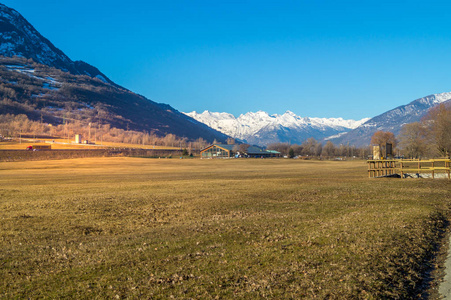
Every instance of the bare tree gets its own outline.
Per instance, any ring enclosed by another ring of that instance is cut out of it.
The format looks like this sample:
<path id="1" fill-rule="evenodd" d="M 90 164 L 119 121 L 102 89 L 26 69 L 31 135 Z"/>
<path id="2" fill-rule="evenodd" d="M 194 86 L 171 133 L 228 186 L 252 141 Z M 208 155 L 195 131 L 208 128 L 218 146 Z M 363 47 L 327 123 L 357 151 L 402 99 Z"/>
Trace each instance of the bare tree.
<path id="1" fill-rule="evenodd" d="M 425 127 L 423 123 L 417 122 L 413 122 L 415 123 L 406 124 L 402 127 L 401 132 L 399 137 L 400 141 L 399 145 L 401 149 L 406 156 L 410 158 L 419 158 L 423 156 L 427 153 L 428 147 L 428 143 L 427 132 Z"/>
<path id="2" fill-rule="evenodd" d="M 317 155 L 317 151 L 321 149 L 318 149 L 318 140 L 317 142 L 314 138 L 310 138 L 308 139 L 302 143 L 303 149 L 303 153 L 301 154 L 306 155 L 313 156 Z M 318 155 L 322 152 L 320 151 L 319 151 Z"/>
<path id="3" fill-rule="evenodd" d="M 226 142 L 227 142 L 228 145 L 234 145 L 236 142 L 234 138 L 230 137 L 229 137 Z"/>
<path id="4" fill-rule="evenodd" d="M 386 147 L 389 146 L 386 144 L 391 144 L 392 148 L 393 151 L 396 146 L 397 142 L 393 133 L 391 132 L 382 131 L 378 131 L 373 134 L 373 135 L 371 139 L 371 144 L 379 146 L 379 150 L 382 156 L 384 156 L 389 155 Z"/>
<path id="5" fill-rule="evenodd" d="M 451 109 L 446 107 L 443 103 L 430 109 L 423 121 L 428 128 L 428 132 L 434 139 L 435 145 L 441 156 L 449 156 L 451 152 Z"/>
<path id="6" fill-rule="evenodd" d="M 334 156 L 335 152 L 335 145 L 330 141 L 329 140 L 323 148 L 322 151 L 322 156 L 329 157 L 329 158 L 333 156 Z"/>
<path id="7" fill-rule="evenodd" d="M 241 153 L 246 153 L 248 149 L 251 146 L 248 144 L 242 144 L 238 145 L 238 151 Z"/>
<path id="8" fill-rule="evenodd" d="M 392 132 L 384 131 L 378 131 L 374 133 L 371 139 L 371 144 L 376 145 L 380 145 L 378 146 L 384 145 L 387 143 L 391 143 L 395 148 L 396 144 L 396 140 L 394 135 Z"/>
<path id="9" fill-rule="evenodd" d="M 279 152 L 283 155 L 288 155 L 289 147 L 290 149 L 290 144 L 288 143 L 271 143 L 273 144 L 269 144 L 267 147 L 268 150 L 274 150 Z"/>

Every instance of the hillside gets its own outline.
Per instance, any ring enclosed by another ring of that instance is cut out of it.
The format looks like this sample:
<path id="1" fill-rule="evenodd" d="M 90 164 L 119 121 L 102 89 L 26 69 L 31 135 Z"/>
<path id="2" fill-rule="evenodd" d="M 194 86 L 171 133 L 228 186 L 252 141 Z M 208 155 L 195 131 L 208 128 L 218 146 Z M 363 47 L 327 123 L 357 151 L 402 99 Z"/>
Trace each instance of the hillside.
<path id="1" fill-rule="evenodd" d="M 96 68 L 82 61 L 73 61 L 59 49 L 54 46 L 49 40 L 44 37 L 24 18 L 16 11 L 0 3 L 0 54 L 7 57 L 19 56 L 29 58 L 38 63 L 57 68 L 75 75 L 87 75 L 93 77 L 97 77 L 108 83 L 114 84 L 107 76 L 103 74 Z"/>
<path id="2" fill-rule="evenodd" d="M 33 120 L 60 124 L 67 120 L 78 120 L 86 123 L 109 124 L 113 127 L 129 130 L 152 132 L 159 136 L 171 134 L 192 140 L 201 138 L 211 141 L 215 139 L 224 141 L 227 136 L 179 112 L 167 104 L 160 104 L 132 92 L 114 83 L 97 69 L 84 62 L 71 60 L 38 32 L 16 11 L 0 3 L 0 114 L 24 114 Z"/>
<path id="3" fill-rule="evenodd" d="M 336 144 L 345 144 L 347 143 L 358 146 L 362 146 L 369 145 L 372 136 L 376 131 L 380 130 L 393 132 L 395 135 L 399 135 L 402 125 L 419 121 L 428 113 L 429 109 L 441 103 L 447 105 L 451 105 L 451 92 L 446 93 L 434 94 L 413 101 L 406 105 L 403 105 L 372 118 L 360 126 L 337 138 L 329 139 Z"/>

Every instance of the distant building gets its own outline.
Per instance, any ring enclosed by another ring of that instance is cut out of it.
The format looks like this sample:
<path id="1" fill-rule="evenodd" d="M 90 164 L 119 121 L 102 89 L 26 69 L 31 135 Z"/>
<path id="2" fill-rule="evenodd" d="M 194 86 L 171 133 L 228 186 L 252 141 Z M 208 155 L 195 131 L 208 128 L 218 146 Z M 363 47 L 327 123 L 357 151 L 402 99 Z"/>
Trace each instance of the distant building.
<path id="1" fill-rule="evenodd" d="M 236 145 L 213 144 L 201 150 L 200 155 L 201 153 L 201 158 L 221 158 L 244 157 L 262 158 L 273 157 L 280 157 L 280 152 L 273 150 L 267 150 L 254 146 L 250 146 L 242 153 L 238 150 L 240 146 Z"/>
<path id="2" fill-rule="evenodd" d="M 76 134 L 75 137 L 75 143 L 77 144 L 81 144 L 82 142 L 82 136 L 80 134 Z"/>
<path id="3" fill-rule="evenodd" d="M 245 155 L 247 157 L 260 158 L 275 157 L 279 157 L 281 153 L 277 151 L 273 150 L 266 150 L 255 146 L 251 146 L 246 150 Z"/>
<path id="4" fill-rule="evenodd" d="M 219 145 L 213 144 L 201 150 L 201 158 L 229 158 L 233 157 L 234 153 L 233 150 L 235 146 L 236 145 Z"/>

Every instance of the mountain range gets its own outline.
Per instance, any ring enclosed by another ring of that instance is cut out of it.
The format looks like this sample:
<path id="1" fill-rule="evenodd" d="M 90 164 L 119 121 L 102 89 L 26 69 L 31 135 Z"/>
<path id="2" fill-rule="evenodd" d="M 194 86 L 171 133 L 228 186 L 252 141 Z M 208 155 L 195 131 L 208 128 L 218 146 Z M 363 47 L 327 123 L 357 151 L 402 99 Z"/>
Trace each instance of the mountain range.
<path id="1" fill-rule="evenodd" d="M 61 124 L 65 120 L 74 120 L 87 124 L 91 122 L 108 125 L 122 129 L 151 132 L 159 136 L 171 134 L 193 140 L 201 138 L 211 142 L 215 140 L 223 142 L 230 136 L 245 142 L 262 146 L 277 142 L 300 143 L 311 137 L 323 142 L 329 140 L 337 144 L 349 144 L 359 146 L 369 145 L 371 136 L 378 130 L 390 131 L 397 135 L 404 124 L 419 121 L 431 107 L 441 103 L 451 106 L 451 93 L 434 94 L 421 98 L 372 118 L 359 120 L 345 120 L 341 118 L 318 118 L 300 117 L 289 111 L 281 115 L 271 115 L 263 111 L 251 112 L 236 117 L 231 114 L 205 111 L 201 113 L 194 112 L 182 113 L 168 105 L 154 102 L 115 83 L 94 66 L 82 61 L 73 61 L 44 37 L 25 19 L 15 10 L 0 3 L 0 114 L 26 114 L 30 120 L 38 120 L 54 124 Z"/>
<path id="2" fill-rule="evenodd" d="M 185 114 L 209 126 L 230 136 L 252 144 L 265 145 L 272 143 L 301 143 L 311 137 L 323 142 L 329 140 L 336 144 L 348 144 L 358 146 L 369 146 L 372 135 L 379 130 L 392 132 L 397 136 L 404 124 L 420 121 L 433 106 L 443 103 L 451 106 L 451 92 L 445 93 L 435 94 L 414 100 L 408 104 L 403 105 L 372 118 L 366 118 L 359 120 L 345 120 L 341 118 L 318 118 L 300 117 L 289 111 L 281 115 L 271 115 L 262 111 L 243 114 L 236 118 L 232 114 L 206 111 L 202 113 L 192 112 Z"/>
<path id="3" fill-rule="evenodd" d="M 298 116 L 292 112 L 288 111 L 281 115 L 276 114 L 271 115 L 264 111 L 250 112 L 241 115 L 237 118 L 231 114 L 205 111 L 201 114 L 194 111 L 186 114 L 191 117 L 209 126 L 230 136 L 248 143 L 263 146 L 273 143 L 284 142 L 301 144 L 304 140 L 313 137 L 318 140 L 323 140 L 328 137 L 345 133 L 357 127 L 369 119 L 363 119 L 358 121 L 352 120 L 345 120 L 341 118 L 316 118 L 302 117 Z"/>
<path id="4" fill-rule="evenodd" d="M 167 104 L 157 103 L 130 91 L 116 84 L 96 68 L 82 61 L 73 61 L 44 37 L 24 18 L 16 11 L 0 3 L 0 114 L 26 114 L 30 119 L 53 123 L 61 123 L 65 120 L 73 119 L 84 123 L 95 122 L 126 130 L 130 130 L 152 132 L 158 136 L 172 134 L 192 140 L 202 138 L 208 141 L 226 141 L 227 136 L 181 113 Z"/>

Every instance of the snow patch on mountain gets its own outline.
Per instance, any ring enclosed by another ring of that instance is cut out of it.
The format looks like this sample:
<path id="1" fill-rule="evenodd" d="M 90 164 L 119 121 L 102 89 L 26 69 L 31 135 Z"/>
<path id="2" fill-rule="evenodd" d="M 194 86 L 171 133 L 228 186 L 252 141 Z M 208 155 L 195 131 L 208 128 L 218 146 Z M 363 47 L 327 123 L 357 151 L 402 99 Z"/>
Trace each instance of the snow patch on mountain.
<path id="1" fill-rule="evenodd" d="M 28 66 L 24 65 L 5 65 L 6 69 L 9 71 L 17 72 L 26 75 L 43 82 L 43 88 L 50 90 L 57 90 L 61 87 L 61 83 L 49 76 L 43 77 L 36 75 L 36 70 Z"/>
<path id="2" fill-rule="evenodd" d="M 109 83 L 108 82 L 103 76 L 99 74 L 100 75 L 97 75 L 94 77 L 100 80 L 105 83 Z"/>
<path id="3" fill-rule="evenodd" d="M 348 132 L 343 132 L 341 133 L 327 137 L 326 139 L 325 137 L 325 140 L 329 140 L 338 138 L 346 134 Z"/>
<path id="4" fill-rule="evenodd" d="M 447 92 L 438 94 L 431 95 L 434 97 L 433 102 L 433 104 L 439 104 L 447 101 L 451 99 L 451 92 Z"/>

